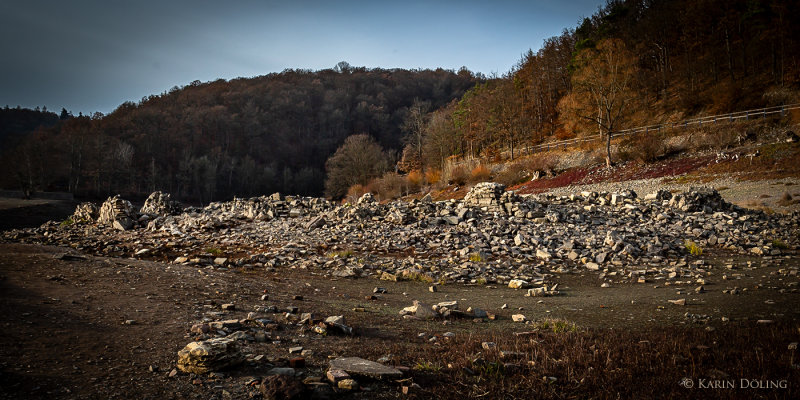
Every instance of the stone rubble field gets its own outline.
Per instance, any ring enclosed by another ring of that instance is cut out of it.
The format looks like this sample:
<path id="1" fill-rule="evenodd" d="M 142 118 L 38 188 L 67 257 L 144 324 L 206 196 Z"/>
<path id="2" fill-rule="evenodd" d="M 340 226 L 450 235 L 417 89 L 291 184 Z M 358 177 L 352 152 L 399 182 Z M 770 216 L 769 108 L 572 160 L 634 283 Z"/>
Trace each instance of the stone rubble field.
<path id="1" fill-rule="evenodd" d="M 579 275 L 596 275 L 596 287 L 609 289 L 626 284 L 685 287 L 699 295 L 706 287 L 740 277 L 743 271 L 772 268 L 789 282 L 777 292 L 798 293 L 798 247 L 800 243 L 800 214 L 767 214 L 730 205 L 714 189 L 698 188 L 677 194 L 661 190 L 641 196 L 628 189 L 618 193 L 584 192 L 566 196 L 546 195 L 520 197 L 494 182 L 476 185 L 463 200 L 433 202 L 429 198 L 380 204 L 367 193 L 354 204 L 339 205 L 323 199 L 276 195 L 183 208 L 164 193 L 154 192 L 139 210 L 117 195 L 100 204 L 81 203 L 70 220 L 2 233 L 2 241 L 74 248 L 78 253 L 61 254 L 60 260 L 86 260 L 86 255 L 171 263 L 175 271 L 190 271 L 206 277 L 236 272 L 261 271 L 278 274 L 283 270 L 336 281 L 363 278 L 376 280 L 371 300 L 379 300 L 386 291 L 379 281 L 420 281 L 433 293 L 448 285 L 507 286 L 523 297 L 565 296 L 557 278 Z M 391 364 L 391 357 L 374 360 L 332 354 L 323 375 L 302 376 L 307 360 L 315 358 L 314 350 L 302 347 L 300 337 L 355 337 L 364 333 L 363 327 L 351 325 L 343 315 L 329 315 L 293 306 L 270 304 L 270 294 L 263 294 L 258 305 L 242 309 L 242 304 L 205 301 L 187 328 L 189 342 L 177 352 L 173 368 L 164 372 L 170 379 L 185 373 L 194 383 L 223 378 L 226 371 L 246 365 L 266 365 L 265 378 L 244 378 L 244 387 L 256 387 L 264 398 L 323 398 L 337 393 L 362 392 L 372 380 L 398 382 L 403 394 L 418 391 L 420 386 L 407 379 L 409 367 Z M 395 319 L 412 321 L 497 320 L 498 312 L 453 299 L 430 304 L 407 297 L 407 306 L 393 310 Z M 288 346 L 287 358 L 271 359 L 250 349 L 255 342 Z M 432 343 L 457 336 L 451 331 L 437 334 L 420 333 L 418 339 Z M 535 324 L 521 309 L 510 311 L 510 323 Z M 499 351 L 513 358 L 511 349 L 497 350 L 495 342 L 482 342 L 484 351 Z M 702 255 L 703 251 L 716 253 L 724 262 L 711 264 Z M 685 318 L 707 320 L 709 316 L 686 313 Z M 668 301 L 676 306 L 686 306 L 686 298 Z M 739 294 L 742 288 L 725 289 L 726 294 Z M 303 302 L 303 295 L 294 295 L 292 301 Z M 136 325 L 136 320 L 124 320 L 124 324 Z M 290 333 L 300 326 L 299 336 Z"/>
<path id="2" fill-rule="evenodd" d="M 4 233 L 4 240 L 65 246 L 93 254 L 158 260 L 193 266 L 225 268 L 293 268 L 336 277 L 378 277 L 382 279 L 426 279 L 432 282 L 504 284 L 522 280 L 525 285 L 542 285 L 555 274 L 593 271 L 610 284 L 629 281 L 695 281 L 701 284 L 708 270 L 703 259 L 691 256 L 710 249 L 735 254 L 760 256 L 765 265 L 794 264 L 781 273 L 797 275 L 797 266 L 786 251 L 800 245 L 800 213 L 770 215 L 730 205 L 713 189 L 701 188 L 675 194 L 663 190 L 640 197 L 630 189 L 619 193 L 584 192 L 567 196 L 517 196 L 495 182 L 477 184 L 462 201 L 432 202 L 428 199 L 380 204 L 367 194 L 355 204 L 338 205 L 320 198 L 295 198 L 278 195 L 213 203 L 204 208 L 182 208 L 166 194 L 154 192 L 139 211 L 120 197 L 110 198 L 99 207 L 90 203 L 80 204 L 70 222 Z"/>

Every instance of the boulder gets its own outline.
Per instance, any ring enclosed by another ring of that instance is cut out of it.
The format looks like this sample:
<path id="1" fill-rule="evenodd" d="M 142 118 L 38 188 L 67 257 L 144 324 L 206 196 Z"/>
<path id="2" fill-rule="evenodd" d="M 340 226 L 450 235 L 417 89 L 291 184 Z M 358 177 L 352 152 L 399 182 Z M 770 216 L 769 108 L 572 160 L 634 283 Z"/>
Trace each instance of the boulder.
<path id="1" fill-rule="evenodd" d="M 243 357 L 239 349 L 238 342 L 230 338 L 217 338 L 204 341 L 192 342 L 186 345 L 183 349 L 178 352 L 178 360 L 177 365 L 180 370 L 189 373 L 203 374 L 209 372 L 219 370 L 237 365 L 243 361 Z"/>
<path id="2" fill-rule="evenodd" d="M 402 371 L 382 364 L 357 357 L 340 357 L 330 361 L 330 368 L 333 370 L 341 370 L 353 376 L 363 376 L 375 379 L 398 379 L 402 378 Z"/>
<path id="3" fill-rule="evenodd" d="M 130 202 L 121 198 L 117 195 L 109 198 L 103 203 L 99 211 L 98 222 L 115 228 L 119 230 L 128 230 L 133 228 L 138 217 L 137 213 Z"/>
<path id="4" fill-rule="evenodd" d="M 140 211 L 141 214 L 155 215 L 160 216 L 175 215 L 179 214 L 182 210 L 180 203 L 172 200 L 170 194 L 157 191 L 150 194 L 146 200 Z"/>
<path id="5" fill-rule="evenodd" d="M 94 203 L 86 202 L 78 205 L 75 210 L 72 216 L 73 221 L 78 222 L 94 222 L 99 216 L 99 209 Z"/>

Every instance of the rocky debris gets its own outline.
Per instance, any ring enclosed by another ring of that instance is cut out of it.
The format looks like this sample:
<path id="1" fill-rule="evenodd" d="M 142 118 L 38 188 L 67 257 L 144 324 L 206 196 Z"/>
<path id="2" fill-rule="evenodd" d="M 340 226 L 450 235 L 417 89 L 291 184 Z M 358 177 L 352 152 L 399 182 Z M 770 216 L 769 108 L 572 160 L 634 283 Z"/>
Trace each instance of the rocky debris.
<path id="1" fill-rule="evenodd" d="M 307 398 L 308 391 L 305 385 L 297 378 L 284 375 L 273 375 L 264 378 L 259 386 L 259 390 L 266 399 L 298 400 Z"/>
<path id="2" fill-rule="evenodd" d="M 120 198 L 118 195 L 107 199 L 102 205 L 99 212 L 98 219 L 99 223 L 113 227 L 115 229 L 125 231 L 133 228 L 138 220 L 138 214 L 134 209 L 132 205 L 129 201 Z"/>
<path id="3" fill-rule="evenodd" d="M 329 361 L 331 370 L 341 370 L 352 376 L 363 376 L 375 379 L 401 379 L 403 374 L 400 370 L 375 362 L 356 357 L 340 357 Z"/>
<path id="4" fill-rule="evenodd" d="M 93 203 L 85 202 L 78 205 L 72 216 L 72 220 L 76 222 L 93 222 L 97 220 L 99 216 L 99 210 L 97 206 Z"/>
<path id="5" fill-rule="evenodd" d="M 150 194 L 140 210 L 140 213 L 155 216 L 166 216 L 179 214 L 182 210 L 180 203 L 171 199 L 171 195 L 158 191 L 157 191 Z"/>
<path id="6" fill-rule="evenodd" d="M 670 206 L 686 212 L 694 212 L 701 211 L 707 213 L 711 213 L 715 211 L 723 211 L 728 210 L 731 206 L 729 203 L 725 202 L 721 195 L 715 190 L 710 188 L 693 188 L 689 191 L 674 195 L 669 201 Z"/>
<path id="7" fill-rule="evenodd" d="M 107 228 L 108 222 L 92 228 L 50 222 L 39 227 L 1 233 L 3 240 L 67 246 L 98 255 L 132 257 L 144 248 L 149 250 L 136 258 L 161 258 L 167 246 L 174 263 L 193 267 L 236 268 L 264 268 L 270 272 L 287 266 L 336 277 L 416 280 L 432 284 L 442 281 L 459 283 L 508 285 L 512 280 L 522 280 L 538 287 L 551 276 L 570 272 L 603 274 L 605 283 L 696 280 L 707 276 L 711 266 L 692 264 L 703 248 L 715 248 L 735 254 L 764 257 L 767 265 L 777 264 L 779 255 L 793 253 L 800 244 L 800 214 L 774 215 L 744 209 L 725 203 L 713 189 L 697 189 L 672 197 L 668 191 L 640 198 L 630 189 L 614 193 L 587 191 L 566 196 L 547 194 L 524 197 L 501 191 L 503 185 L 488 183 L 476 185 L 465 200 L 392 202 L 381 205 L 368 195 L 355 204 L 337 205 L 323 199 L 275 195 L 211 204 L 204 208 L 187 207 L 181 214 L 137 219 L 130 229 L 146 225 L 148 229 L 122 233 Z M 116 198 L 117 214 L 112 205 L 105 206 L 105 220 L 128 215 L 123 200 Z M 303 211 L 293 218 L 292 210 Z"/>
<path id="8" fill-rule="evenodd" d="M 239 346 L 236 340 L 228 338 L 216 338 L 203 341 L 189 343 L 183 349 L 178 352 L 178 359 L 177 366 L 182 371 L 190 373 L 202 374 L 213 371 L 217 371 L 237 365 L 243 361 L 243 356 L 239 350 Z"/>

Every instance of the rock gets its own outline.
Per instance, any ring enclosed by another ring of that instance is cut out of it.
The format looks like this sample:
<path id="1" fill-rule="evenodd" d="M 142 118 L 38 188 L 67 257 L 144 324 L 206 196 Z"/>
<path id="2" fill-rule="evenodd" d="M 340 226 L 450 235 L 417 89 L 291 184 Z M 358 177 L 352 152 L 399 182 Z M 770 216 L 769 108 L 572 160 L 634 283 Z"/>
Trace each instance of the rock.
<path id="1" fill-rule="evenodd" d="M 342 370 L 353 376 L 364 376 L 377 379 L 400 379 L 402 376 L 402 372 L 394 368 L 386 366 L 382 364 L 357 357 L 340 357 L 330 361 L 330 368 L 335 369 Z"/>
<path id="2" fill-rule="evenodd" d="M 341 380 L 346 379 L 350 379 L 350 375 L 348 373 L 343 370 L 339 369 L 331 369 L 327 371 L 326 375 L 328 380 L 332 383 L 336 383 Z"/>
<path id="3" fill-rule="evenodd" d="M 306 232 L 307 231 L 311 231 L 315 229 L 320 228 L 326 225 L 327 223 L 326 219 L 322 216 L 318 216 L 313 218 L 305 225 Z"/>
<path id="4" fill-rule="evenodd" d="M 684 298 L 680 299 L 674 300 L 668 300 L 669 302 L 670 303 L 675 305 L 684 306 L 686 305 L 686 299 Z"/>
<path id="5" fill-rule="evenodd" d="M 439 317 L 438 313 L 434 312 L 431 306 L 421 302 L 414 300 L 414 305 L 404 308 L 401 312 L 402 315 L 409 314 L 413 315 L 418 318 L 423 319 L 433 319 Z"/>
<path id="6" fill-rule="evenodd" d="M 539 258 L 547 261 L 548 260 L 552 257 L 550 253 L 547 250 L 543 249 L 537 249 L 536 254 L 537 258 Z"/>
<path id="7" fill-rule="evenodd" d="M 371 193 L 367 192 L 358 199 L 356 204 L 359 205 L 367 205 L 376 203 L 377 201 Z"/>
<path id="8" fill-rule="evenodd" d="M 527 321 L 527 318 L 522 314 L 516 314 L 512 315 L 512 320 L 515 322 L 523 322 Z"/>
<path id="9" fill-rule="evenodd" d="M 157 191 L 149 195 L 139 212 L 143 214 L 159 216 L 178 215 L 182 210 L 180 203 L 171 199 L 171 195 Z"/>
<path id="10" fill-rule="evenodd" d="M 597 263 L 591 262 L 587 262 L 585 265 L 586 268 L 590 270 L 595 271 L 599 270 L 599 266 Z"/>
<path id="11" fill-rule="evenodd" d="M 98 219 L 99 215 L 99 209 L 94 203 L 86 202 L 78 205 L 75 210 L 72 216 L 72 220 L 75 222 L 93 222 Z"/>
<path id="12" fill-rule="evenodd" d="M 482 344 L 482 348 L 485 350 L 491 350 L 496 349 L 497 346 L 495 342 L 483 342 Z"/>
<path id="13" fill-rule="evenodd" d="M 356 380 L 350 379 L 344 379 L 337 382 L 337 387 L 340 389 L 349 391 L 358 390 L 360 387 Z"/>
<path id="14" fill-rule="evenodd" d="M 120 199 L 118 195 L 107 199 L 101 206 L 98 217 L 98 223 L 111 226 L 115 229 L 124 231 L 133 228 L 138 217 L 137 213 L 129 201 Z"/>
<path id="15" fill-rule="evenodd" d="M 502 207 L 503 203 L 502 198 L 505 192 L 505 186 L 501 184 L 493 182 L 482 182 L 477 184 L 468 192 L 463 201 L 465 205 L 479 208 L 486 207 L 492 211 L 505 211 Z"/>
<path id="16" fill-rule="evenodd" d="M 212 371 L 216 371 L 237 365 L 242 362 L 243 358 L 239 350 L 238 341 L 226 338 L 216 338 L 198 342 L 191 342 L 178 352 L 178 359 L 177 366 L 182 371 L 190 373 L 203 374 Z"/>
<path id="17" fill-rule="evenodd" d="M 266 376 L 259 387 L 259 390 L 266 399 L 299 400 L 307 398 L 307 389 L 299 379 L 290 376 L 282 375 Z"/>
<path id="18" fill-rule="evenodd" d="M 528 287 L 531 285 L 526 281 L 518 279 L 514 279 L 510 281 L 509 280 L 508 286 L 509 288 L 516 289 L 523 289 Z"/>

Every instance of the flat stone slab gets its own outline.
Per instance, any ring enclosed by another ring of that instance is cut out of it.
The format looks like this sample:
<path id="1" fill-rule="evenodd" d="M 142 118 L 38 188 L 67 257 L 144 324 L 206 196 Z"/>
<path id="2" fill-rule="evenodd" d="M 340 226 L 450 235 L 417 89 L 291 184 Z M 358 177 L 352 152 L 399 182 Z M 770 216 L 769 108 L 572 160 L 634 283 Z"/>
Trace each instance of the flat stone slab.
<path id="1" fill-rule="evenodd" d="M 335 369 L 342 370 L 352 375 L 365 376 L 378 379 L 398 379 L 402 377 L 402 372 L 394 368 L 386 366 L 382 364 L 357 357 L 341 357 L 330 361 L 330 368 Z"/>

